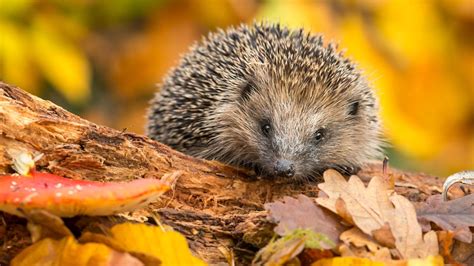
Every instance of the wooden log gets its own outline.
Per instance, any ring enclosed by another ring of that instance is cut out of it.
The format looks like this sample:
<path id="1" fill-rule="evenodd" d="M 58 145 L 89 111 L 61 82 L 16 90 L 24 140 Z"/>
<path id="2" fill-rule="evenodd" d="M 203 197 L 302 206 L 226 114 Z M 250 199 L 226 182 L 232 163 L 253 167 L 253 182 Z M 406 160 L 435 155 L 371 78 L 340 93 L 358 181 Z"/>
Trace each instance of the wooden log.
<path id="1" fill-rule="evenodd" d="M 151 217 L 158 216 L 160 221 L 171 226 L 185 235 L 188 239 L 192 250 L 200 257 L 213 264 L 227 261 L 220 249 L 224 248 L 234 251 L 239 262 L 247 263 L 253 255 L 256 247 L 260 246 L 271 237 L 273 225 L 267 221 L 263 204 L 288 195 L 304 194 L 314 198 L 319 191 L 316 183 L 291 183 L 287 181 L 255 177 L 253 172 L 228 166 L 218 162 L 202 160 L 185 155 L 147 137 L 94 124 L 69 112 L 49 101 L 43 100 L 5 83 L 0 83 L 0 173 L 11 173 L 11 160 L 6 149 L 19 148 L 34 152 L 40 152 L 45 155 L 37 163 L 37 169 L 74 179 L 83 179 L 103 181 L 124 181 L 138 178 L 151 177 L 159 178 L 166 173 L 180 175 L 173 190 L 144 210 L 124 217 L 152 221 Z M 6 263 L 22 248 L 29 244 L 24 233 L 15 235 L 10 229 L 26 230 L 24 220 L 0 213 L 0 241 L 4 240 L 0 264 Z M 402 186 L 397 187 L 401 194 L 416 194 L 416 200 L 422 200 L 434 190 L 439 190 L 442 184 L 441 180 L 430 176 L 411 175 L 403 172 L 389 171 L 398 182 L 419 184 L 421 188 Z M 95 222 L 116 221 L 120 219 L 85 217 L 73 220 L 78 228 L 86 228 Z M 381 164 L 373 164 L 362 170 L 359 175 L 365 177 L 382 174 Z M 12 240 L 18 237 L 25 241 Z"/>

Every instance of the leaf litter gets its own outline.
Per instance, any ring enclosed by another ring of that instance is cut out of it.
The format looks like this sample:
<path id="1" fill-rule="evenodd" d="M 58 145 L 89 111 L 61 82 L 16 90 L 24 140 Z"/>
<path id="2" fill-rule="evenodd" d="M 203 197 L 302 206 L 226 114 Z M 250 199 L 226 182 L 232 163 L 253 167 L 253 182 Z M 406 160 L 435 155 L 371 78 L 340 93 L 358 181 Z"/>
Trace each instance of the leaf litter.
<path id="1" fill-rule="evenodd" d="M 338 245 L 331 249 L 333 253 L 351 257 L 365 258 L 373 262 L 379 261 L 391 265 L 405 265 L 409 264 L 428 265 L 443 265 L 443 259 L 451 257 L 449 247 L 454 245 L 443 244 L 444 238 L 438 239 L 438 235 L 446 231 L 436 233 L 425 225 L 423 227 L 427 233 L 423 234 L 421 225 L 423 220 L 434 222 L 444 230 L 451 228 L 456 228 L 455 236 L 461 236 L 459 232 L 469 232 L 473 219 L 471 220 L 472 196 L 465 197 L 451 202 L 439 202 L 440 195 L 431 198 L 424 204 L 418 204 L 416 210 L 413 203 L 403 196 L 394 193 L 394 185 L 380 177 L 374 176 L 366 186 L 357 176 L 352 176 L 347 180 L 335 170 L 329 170 L 324 173 L 324 183 L 318 184 L 321 191 L 315 203 L 312 198 L 299 194 L 297 198 L 285 197 L 279 201 L 266 204 L 265 208 L 269 214 L 269 219 L 278 225 L 273 229 L 277 235 L 286 236 L 299 229 L 310 230 L 326 236 Z M 294 258 L 294 251 L 302 248 L 295 239 L 290 252 L 286 249 L 284 261 L 288 262 L 290 257 Z M 273 243 L 273 250 L 266 255 L 267 257 L 278 256 Z M 440 256 L 438 241 L 441 243 L 443 257 Z M 338 216 L 329 215 L 324 209 L 329 210 Z M 337 266 L 335 257 L 323 260 L 335 262 Z M 278 250 L 285 250 L 282 245 Z M 278 263 L 266 265 L 283 265 Z M 324 250 L 330 247 L 321 246 Z M 273 257 L 273 262 L 278 261 Z M 349 229 L 350 224 L 354 226 Z M 439 208 L 435 206 L 444 206 Z"/>
<path id="2" fill-rule="evenodd" d="M 430 231 L 431 227 L 430 222 L 433 222 L 445 231 L 453 231 L 455 239 L 463 242 L 470 243 L 472 242 L 472 234 L 469 227 L 474 227 L 474 194 L 473 194 L 453 200 L 445 201 L 444 202 L 441 195 L 435 195 L 431 196 L 423 203 L 419 205 L 416 211 L 417 212 L 418 220 L 422 226 Z"/>

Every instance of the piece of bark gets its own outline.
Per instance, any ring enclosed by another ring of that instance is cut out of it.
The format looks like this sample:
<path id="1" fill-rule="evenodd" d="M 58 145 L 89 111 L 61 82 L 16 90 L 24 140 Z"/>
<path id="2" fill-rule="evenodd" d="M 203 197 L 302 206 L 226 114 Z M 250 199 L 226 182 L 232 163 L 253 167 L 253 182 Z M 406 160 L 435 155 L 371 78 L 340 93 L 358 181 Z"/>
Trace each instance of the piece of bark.
<path id="1" fill-rule="evenodd" d="M 38 171 L 45 171 L 70 178 L 104 181 L 124 181 L 146 177 L 157 177 L 180 170 L 180 176 L 173 190 L 147 208 L 149 217 L 158 216 L 160 221 L 173 227 L 187 237 L 194 252 L 209 263 L 226 262 L 225 256 L 219 251 L 219 247 L 234 249 L 238 262 L 246 263 L 255 250 L 245 243 L 261 246 L 271 235 L 272 225 L 267 221 L 263 204 L 287 196 L 302 194 L 315 198 L 319 190 L 316 183 L 290 183 L 280 180 L 256 178 L 251 171 L 231 167 L 218 162 L 201 160 L 183 154 L 141 135 L 120 131 L 94 124 L 77 116 L 50 102 L 31 95 L 15 87 L 0 82 L 0 173 L 11 173 L 11 159 L 5 150 L 12 148 L 44 153 L 44 157 L 37 162 Z M 392 171 L 395 180 L 418 180 L 420 184 L 432 184 L 438 189 L 442 186 L 442 181 L 433 177 L 412 175 L 405 173 Z M 84 217 L 74 221 L 76 227 L 80 229 L 89 225 L 91 221 L 108 220 L 112 224 L 121 220 L 113 217 L 100 218 Z M 374 164 L 362 170 L 359 175 L 365 176 L 382 175 L 382 164 Z M 19 249 L 1 249 L 0 264 L 7 262 Z M 0 212 L 7 228 L 18 228 L 9 223 L 16 223 L 17 219 Z M 429 188 L 425 190 L 417 190 L 418 194 L 415 200 L 421 201 L 431 194 Z M 0 239 L 0 245 L 7 246 L 9 239 Z M 408 193 L 402 185 L 401 194 L 413 193 L 414 187 Z M 30 241 L 24 241 L 25 247 Z"/>

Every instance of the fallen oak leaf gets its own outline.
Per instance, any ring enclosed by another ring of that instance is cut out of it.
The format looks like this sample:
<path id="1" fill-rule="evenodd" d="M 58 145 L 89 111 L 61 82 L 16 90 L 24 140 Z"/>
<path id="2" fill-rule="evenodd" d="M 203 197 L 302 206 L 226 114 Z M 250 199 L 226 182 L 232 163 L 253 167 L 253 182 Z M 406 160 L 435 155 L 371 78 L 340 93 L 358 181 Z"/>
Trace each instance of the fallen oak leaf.
<path id="1" fill-rule="evenodd" d="M 394 195 L 389 198 L 395 206 L 394 216 L 390 217 L 389 222 L 392 233 L 395 238 L 395 245 L 397 249 L 401 254 L 403 258 L 424 258 L 431 255 L 435 255 L 439 254 L 437 237 L 436 232 L 430 231 L 423 236 L 421 228 L 417 221 L 416 212 L 412 203 L 404 197 L 399 195 Z"/>
<path id="2" fill-rule="evenodd" d="M 298 195 L 297 199 L 290 197 L 284 197 L 282 201 L 278 201 L 271 203 L 264 204 L 265 209 L 269 212 L 270 219 L 279 224 L 273 229 L 278 235 L 283 236 L 297 229 L 308 229 L 326 236 L 334 243 L 332 244 L 338 243 L 340 235 L 344 228 L 336 217 L 319 206 L 310 198 L 304 195 Z M 329 249 L 333 247 L 333 245 L 326 245 L 321 248 Z"/>
<path id="3" fill-rule="evenodd" d="M 405 258 L 423 258 L 429 255 L 438 255 L 438 247 L 436 233 L 432 230 L 423 237 L 421 228 L 416 219 L 416 213 L 413 205 L 405 198 L 396 194 L 389 197 L 392 192 L 382 179 L 376 176 L 372 178 L 366 188 L 362 182 L 357 176 L 353 176 L 347 181 L 337 172 L 333 170 L 329 170 L 324 173 L 324 180 L 326 181 L 318 186 L 330 197 L 328 198 L 318 198 L 317 202 L 333 211 L 337 212 L 336 204 L 338 199 L 342 199 L 346 203 L 346 208 L 352 217 L 356 226 L 360 228 L 363 232 L 371 236 L 376 232 L 388 224 L 391 232 L 395 240 L 395 246 L 399 252 L 400 257 Z"/>
<path id="4" fill-rule="evenodd" d="M 338 247 L 342 257 L 358 257 L 367 258 L 373 261 L 379 261 L 387 263 L 393 262 L 390 251 L 387 247 L 382 247 L 367 235 L 362 232 L 361 230 L 356 227 L 354 227 L 342 233 L 340 237 L 344 244 Z"/>
<path id="5" fill-rule="evenodd" d="M 437 224 L 441 228 L 446 231 L 453 231 L 455 239 L 463 242 L 470 243 L 472 242 L 472 234 L 469 227 L 474 227 L 474 193 L 454 200 L 444 201 L 443 200 L 441 195 L 433 195 L 428 198 L 425 203 L 420 204 L 416 210 L 418 218 L 418 221 L 429 229 L 431 229 L 430 222 Z"/>
<path id="6" fill-rule="evenodd" d="M 392 259 L 390 250 L 389 249 L 385 247 L 378 250 L 374 252 L 369 252 L 366 248 L 362 247 L 356 247 L 352 245 L 343 244 L 338 247 L 339 252 L 341 255 L 341 257 L 352 257 L 365 258 L 369 259 L 373 261 L 379 261 L 388 264 L 392 262 L 396 261 Z"/>
<path id="7" fill-rule="evenodd" d="M 356 247 L 367 247 L 370 252 L 375 252 L 383 248 L 382 246 L 381 246 L 372 239 L 367 235 L 362 232 L 361 230 L 356 227 L 354 227 L 344 232 L 340 235 L 340 239 L 347 245 L 351 244 L 355 246 Z"/>
<path id="8" fill-rule="evenodd" d="M 352 217 L 346 207 L 345 201 L 340 198 L 338 198 L 337 200 L 336 198 L 335 207 L 336 213 L 345 221 L 351 225 L 355 225 L 355 223 Z"/>
<path id="9" fill-rule="evenodd" d="M 337 207 L 341 205 L 337 203 L 339 198 L 345 202 L 345 208 L 352 217 L 355 224 L 366 234 L 371 235 L 373 231 L 378 229 L 384 225 L 387 221 L 387 217 L 390 216 L 390 212 L 393 208 L 388 198 L 389 192 L 388 187 L 379 176 L 373 177 L 366 188 L 362 181 L 356 176 L 351 176 L 348 182 L 336 171 L 331 169 L 324 172 L 324 178 L 325 182 L 317 186 L 326 193 L 329 198 L 316 198 L 317 203 L 338 214 Z"/>
<path id="10" fill-rule="evenodd" d="M 383 246 L 390 248 L 395 248 L 395 238 L 392 233 L 390 226 L 387 222 L 386 224 L 380 228 L 373 231 L 372 230 L 372 235 L 375 240 L 380 244 Z"/>

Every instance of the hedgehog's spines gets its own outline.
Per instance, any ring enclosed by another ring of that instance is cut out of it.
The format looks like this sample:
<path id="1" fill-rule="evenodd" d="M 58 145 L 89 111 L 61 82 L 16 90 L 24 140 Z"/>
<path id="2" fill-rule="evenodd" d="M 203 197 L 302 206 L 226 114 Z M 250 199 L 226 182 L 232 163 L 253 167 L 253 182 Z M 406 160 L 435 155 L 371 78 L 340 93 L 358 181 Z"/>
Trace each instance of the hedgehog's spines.
<path id="1" fill-rule="evenodd" d="M 378 116 L 378 104 L 373 92 L 357 67 L 338 50 L 336 44 L 331 42 L 324 45 L 323 37 L 306 32 L 302 29 L 294 30 L 264 21 L 250 26 L 243 25 L 212 33 L 193 46 L 176 68 L 172 69 L 161 85 L 161 90 L 152 101 L 148 116 L 148 133 L 151 137 L 189 154 L 209 159 L 215 159 L 232 164 L 250 166 L 270 171 L 272 161 L 282 157 L 293 158 L 300 169 L 299 174 L 311 174 L 329 166 L 340 165 L 356 167 L 380 153 L 380 128 Z M 273 139 L 262 137 L 259 124 L 263 116 L 269 116 L 275 128 Z M 328 135 L 325 143 L 318 146 L 311 139 L 311 132 L 322 126 L 328 127 Z M 359 102 L 354 109 L 354 102 Z"/>

